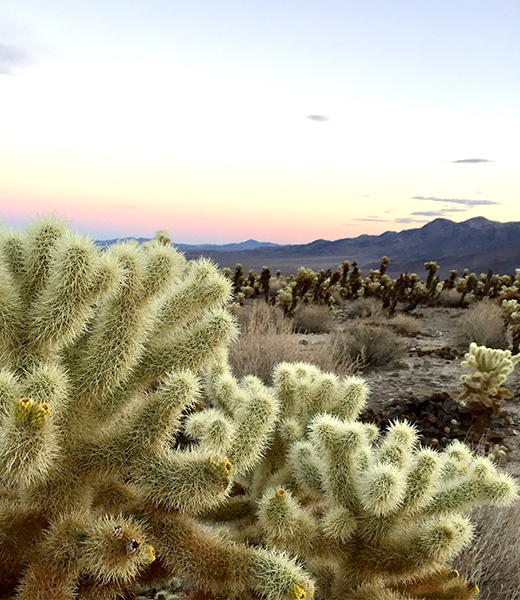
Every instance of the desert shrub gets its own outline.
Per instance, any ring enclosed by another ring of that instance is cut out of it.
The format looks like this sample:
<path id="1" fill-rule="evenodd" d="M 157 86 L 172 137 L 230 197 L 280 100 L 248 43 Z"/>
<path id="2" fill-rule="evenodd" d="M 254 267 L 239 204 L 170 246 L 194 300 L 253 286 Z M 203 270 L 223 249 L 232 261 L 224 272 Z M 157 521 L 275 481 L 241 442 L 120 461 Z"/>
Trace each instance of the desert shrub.
<path id="1" fill-rule="evenodd" d="M 275 277 L 277 278 L 272 277 L 270 281 L 269 288 L 269 296 L 274 299 L 277 295 L 278 291 L 287 285 L 287 278 L 283 277 Z"/>
<path id="2" fill-rule="evenodd" d="M 362 297 L 352 301 L 347 301 L 337 306 L 337 313 L 344 319 L 369 319 L 372 321 L 382 321 L 386 316 L 385 310 L 383 308 L 381 301 L 373 297 Z"/>
<path id="3" fill-rule="evenodd" d="M 479 600 L 517 600 L 520 587 L 520 574 L 517 561 L 511 558 L 520 556 L 520 501 L 499 510 L 485 506 L 475 509 L 472 513 L 472 520 L 475 525 L 475 537 L 472 544 L 462 551 L 457 560 L 455 566 L 462 574 L 478 584 L 481 590 Z"/>
<path id="4" fill-rule="evenodd" d="M 299 305 L 294 314 L 293 319 L 295 330 L 302 333 L 326 333 L 330 330 L 333 318 L 333 314 L 331 308 L 327 306 L 314 304 Z"/>
<path id="5" fill-rule="evenodd" d="M 353 357 L 343 349 L 341 336 L 336 335 L 333 333 L 324 339 L 309 343 L 307 340 L 300 340 L 298 356 L 298 360 L 315 366 L 324 372 L 333 373 L 340 377 L 344 377 L 352 375 L 361 371 L 365 365 L 361 356 Z"/>
<path id="6" fill-rule="evenodd" d="M 279 307 L 274 307 L 263 302 L 255 302 L 250 305 L 246 305 L 235 310 L 239 320 L 241 335 L 229 348 L 229 361 L 235 375 L 241 377 L 250 374 L 254 374 L 265 382 L 270 380 L 271 373 L 275 365 L 280 362 L 298 360 L 299 350 L 299 341 L 294 335 L 293 323 L 285 317 Z"/>
<path id="7" fill-rule="evenodd" d="M 353 363 L 357 362 L 365 367 L 386 367 L 394 365 L 404 356 L 406 345 L 397 333 L 388 327 L 363 322 L 359 322 L 348 328 L 333 334 L 333 350 L 336 361 L 347 360 Z"/>
<path id="8" fill-rule="evenodd" d="M 304 361 L 318 367 L 323 371 L 330 372 L 343 377 L 357 372 L 364 366 L 360 357 L 353 357 L 341 350 L 339 338 L 333 335 L 313 343 L 295 334 L 292 320 L 284 316 L 281 309 L 261 302 L 254 302 L 243 306 L 233 305 L 233 311 L 239 322 L 241 333 L 239 339 L 232 343 L 229 349 L 229 361 L 236 376 L 241 377 L 248 374 L 254 374 L 265 382 L 270 382 L 273 367 L 280 362 Z"/>
<path id="9" fill-rule="evenodd" d="M 397 314 L 388 321 L 388 325 L 389 325 L 398 333 L 402 335 L 408 335 L 412 336 L 418 334 L 421 330 L 421 325 L 419 321 L 415 318 L 409 315 L 401 314 Z"/>
<path id="10" fill-rule="evenodd" d="M 436 300 L 436 304 L 440 305 L 440 306 L 449 308 L 453 307 L 457 307 L 461 306 L 462 294 L 455 289 L 444 289 L 439 295 Z M 468 305 L 464 301 L 464 305 Z"/>
<path id="11" fill-rule="evenodd" d="M 502 313 L 501 307 L 495 302 L 489 299 L 485 299 L 474 303 L 459 319 L 457 325 L 457 331 L 455 335 L 455 342 L 458 347 L 465 350 L 471 342 L 475 342 L 478 346 L 485 346 L 491 348 L 506 349 L 508 345 L 506 326 Z"/>

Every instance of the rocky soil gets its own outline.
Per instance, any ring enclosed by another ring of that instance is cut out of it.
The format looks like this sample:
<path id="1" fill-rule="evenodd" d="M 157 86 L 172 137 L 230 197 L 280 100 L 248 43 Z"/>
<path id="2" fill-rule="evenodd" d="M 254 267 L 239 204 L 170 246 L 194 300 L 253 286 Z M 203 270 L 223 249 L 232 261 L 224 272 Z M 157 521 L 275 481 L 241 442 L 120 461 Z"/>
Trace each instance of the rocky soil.
<path id="1" fill-rule="evenodd" d="M 396 367 L 386 370 L 380 368 L 363 372 L 361 376 L 369 383 L 371 390 L 368 409 L 364 417 L 374 419 L 383 424 L 393 418 L 407 418 L 416 423 L 423 434 L 423 443 L 442 448 L 453 436 L 465 441 L 483 452 L 495 451 L 497 445 L 507 448 L 506 455 L 498 460 L 499 466 L 516 477 L 520 477 L 520 368 L 516 368 L 504 384 L 514 395 L 511 400 L 505 401 L 498 415 L 488 424 L 471 417 L 468 411 L 456 401 L 461 390 L 460 375 L 472 371 L 461 366 L 464 353 L 457 349 L 455 341 L 458 320 L 466 309 L 438 307 L 421 307 L 410 314 L 421 322 L 421 331 L 417 335 L 407 338 L 408 346 L 407 354 Z M 446 426 L 451 431 L 445 432 Z"/>

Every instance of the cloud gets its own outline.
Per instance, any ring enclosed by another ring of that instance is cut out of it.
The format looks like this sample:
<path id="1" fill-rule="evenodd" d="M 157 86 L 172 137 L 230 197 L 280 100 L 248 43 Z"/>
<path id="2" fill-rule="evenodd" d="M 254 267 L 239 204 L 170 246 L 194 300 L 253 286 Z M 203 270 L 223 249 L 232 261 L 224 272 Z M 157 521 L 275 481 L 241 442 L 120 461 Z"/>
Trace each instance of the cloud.
<path id="1" fill-rule="evenodd" d="M 118 204 L 113 204 L 114 207 L 123 208 L 136 209 L 137 207 L 136 205 Z"/>
<path id="2" fill-rule="evenodd" d="M 0 42 L 0 74 L 10 75 L 15 67 L 22 66 L 29 64 L 32 62 L 28 52 L 21 48 L 12 45 L 8 45 Z"/>
<path id="3" fill-rule="evenodd" d="M 369 216 L 371 217 L 361 218 L 356 218 L 352 220 L 359 221 L 380 222 L 389 222 L 389 219 L 383 219 L 379 217 L 375 217 Z"/>
<path id="4" fill-rule="evenodd" d="M 452 161 L 451 162 L 452 164 L 463 163 L 482 163 L 495 162 L 494 160 L 475 158 L 471 158 L 467 159 L 463 159 Z"/>
<path id="5" fill-rule="evenodd" d="M 411 217 L 406 217 L 404 218 L 396 218 L 393 222 L 400 223 L 427 223 L 430 221 L 427 219 L 415 219 Z"/>
<path id="6" fill-rule="evenodd" d="M 469 208 L 449 208 L 445 209 L 441 209 L 437 211 L 420 211 L 412 212 L 411 215 L 416 216 L 427 216 L 431 217 L 442 216 L 448 215 L 455 212 L 466 212 Z"/>
<path id="7" fill-rule="evenodd" d="M 451 199 L 432 197 L 415 196 L 411 199 L 420 200 L 425 200 L 429 201 L 449 203 L 462 205 L 470 207 L 472 206 L 495 205 L 501 204 L 498 202 L 487 200 L 459 199 Z"/>
<path id="8" fill-rule="evenodd" d="M 330 120 L 328 116 L 322 115 L 317 115 L 319 114 L 315 115 L 308 115 L 306 118 L 313 121 L 323 122 L 324 121 L 328 121 Z"/>
<path id="9" fill-rule="evenodd" d="M 356 197 L 362 197 L 367 198 L 371 197 L 370 195 L 366 194 L 357 194 Z"/>

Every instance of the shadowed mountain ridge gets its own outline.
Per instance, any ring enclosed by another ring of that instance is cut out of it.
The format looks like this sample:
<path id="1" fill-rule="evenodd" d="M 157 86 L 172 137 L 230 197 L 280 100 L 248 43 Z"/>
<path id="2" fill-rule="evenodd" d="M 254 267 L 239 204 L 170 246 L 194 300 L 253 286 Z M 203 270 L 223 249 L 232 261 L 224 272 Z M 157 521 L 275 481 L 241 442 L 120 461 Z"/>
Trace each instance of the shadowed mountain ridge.
<path id="1" fill-rule="evenodd" d="M 220 266 L 233 268 L 239 262 L 245 270 L 253 269 L 259 271 L 266 264 L 273 273 L 279 269 L 285 274 L 296 272 L 300 265 L 315 269 L 334 269 L 345 260 L 356 261 L 363 270 L 378 268 L 382 256 L 387 255 L 391 261 L 387 272 L 394 276 L 402 272 L 424 273 L 424 262 L 435 261 L 440 265 L 440 276 L 446 276 L 451 268 L 460 271 L 465 268 L 478 273 L 487 272 L 490 267 L 495 273 L 514 274 L 515 268 L 520 267 L 520 222 L 496 222 L 483 217 L 475 217 L 459 223 L 443 218 L 438 218 L 420 227 L 399 232 L 389 231 L 379 235 L 363 235 L 353 238 L 345 238 L 332 241 L 319 239 L 307 244 L 275 245 L 258 242 L 258 246 L 251 249 L 242 249 L 239 244 L 197 246 L 177 245 L 189 259 L 205 256 L 213 258 Z"/>

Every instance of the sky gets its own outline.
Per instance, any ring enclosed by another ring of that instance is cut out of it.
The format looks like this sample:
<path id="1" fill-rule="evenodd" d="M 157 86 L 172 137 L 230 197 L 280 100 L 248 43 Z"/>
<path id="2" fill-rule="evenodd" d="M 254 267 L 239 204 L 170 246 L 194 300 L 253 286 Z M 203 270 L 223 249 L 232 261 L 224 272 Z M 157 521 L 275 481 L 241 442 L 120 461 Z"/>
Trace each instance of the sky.
<path id="1" fill-rule="evenodd" d="M 25 227 L 36 215 L 54 213 L 64 218 L 73 229 L 97 239 L 132 236 L 147 237 L 164 228 L 177 243 L 226 243 L 251 239 L 292 244 L 415 228 L 441 216 L 458 222 L 480 215 L 496 221 L 520 221 L 520 1 L 514 0 L 159 0 L 18 0 L 0 3 L 0 222 L 9 227 Z"/>

